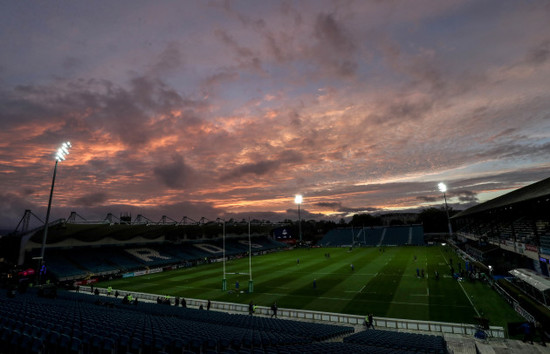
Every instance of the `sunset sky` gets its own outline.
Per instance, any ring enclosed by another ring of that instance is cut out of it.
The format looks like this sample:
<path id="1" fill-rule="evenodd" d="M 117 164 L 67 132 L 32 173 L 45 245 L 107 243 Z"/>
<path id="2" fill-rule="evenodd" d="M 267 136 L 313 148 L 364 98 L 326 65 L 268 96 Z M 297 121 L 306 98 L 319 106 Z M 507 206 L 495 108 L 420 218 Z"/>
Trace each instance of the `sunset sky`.
<path id="1" fill-rule="evenodd" d="M 358 1 L 129 1 L 89 1 L 10 1 L 0 4 L 0 229 L 15 228 L 27 208 L 44 220 L 58 146 L 66 139 L 72 142 L 70 156 L 58 165 L 51 219 L 67 218 L 72 210 L 89 220 L 103 219 L 108 212 L 141 214 L 157 222 L 163 214 L 179 221 L 184 216 L 199 219 L 258 217 L 271 220 L 298 219 L 294 195 L 303 193 L 302 218 L 337 220 L 358 212 L 383 212 L 443 206 L 443 197 L 436 185 L 443 180 L 448 186 L 449 206 L 460 210 L 550 176 L 550 1 Z"/>

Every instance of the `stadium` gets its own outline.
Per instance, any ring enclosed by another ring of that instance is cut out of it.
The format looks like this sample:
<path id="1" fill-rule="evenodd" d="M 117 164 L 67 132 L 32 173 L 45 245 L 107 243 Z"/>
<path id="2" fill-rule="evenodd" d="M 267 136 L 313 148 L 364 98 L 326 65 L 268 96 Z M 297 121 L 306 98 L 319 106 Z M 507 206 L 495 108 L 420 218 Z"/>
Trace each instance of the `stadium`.
<path id="1" fill-rule="evenodd" d="M 136 217 L 107 215 L 102 221 L 88 221 L 74 211 L 67 219 L 54 220 L 36 228 L 29 229 L 33 213 L 27 209 L 14 233 L 0 238 L 3 292 L 0 296 L 0 346 L 2 353 L 293 353 L 313 352 L 334 353 L 453 353 L 496 352 L 500 349 L 510 353 L 545 352 L 546 348 L 529 340 L 543 343 L 550 327 L 550 213 L 550 179 L 546 179 L 458 213 L 450 217 L 455 233 L 434 238 L 424 233 L 422 224 L 352 227 L 340 225 L 324 232 L 316 242 L 299 242 L 308 222 L 271 223 L 254 220 L 175 220 L 166 216 L 155 222 L 142 215 Z"/>

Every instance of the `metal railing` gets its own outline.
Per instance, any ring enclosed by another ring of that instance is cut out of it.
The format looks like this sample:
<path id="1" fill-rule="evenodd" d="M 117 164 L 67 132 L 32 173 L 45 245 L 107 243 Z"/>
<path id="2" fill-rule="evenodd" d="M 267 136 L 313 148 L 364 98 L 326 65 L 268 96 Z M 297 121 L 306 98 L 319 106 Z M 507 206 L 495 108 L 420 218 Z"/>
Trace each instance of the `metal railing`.
<path id="1" fill-rule="evenodd" d="M 428 321 L 375 317 L 374 324 L 375 328 L 383 329 L 424 332 L 435 335 L 454 334 L 469 335 L 473 336 L 479 328 L 476 324 L 472 324 Z M 277 317 L 282 319 L 301 320 L 313 322 L 357 326 L 362 326 L 365 320 L 364 316 L 297 309 L 278 308 Z M 243 304 L 215 301 L 211 301 L 211 310 L 215 310 L 234 313 L 248 314 L 248 304 Z M 165 295 L 131 292 L 124 290 L 118 290 L 121 296 L 130 294 L 142 301 L 156 302 L 158 297 L 164 299 Z M 200 299 L 185 298 L 187 307 L 198 308 L 201 306 L 206 310 L 208 301 Z M 503 327 L 491 326 L 486 331 L 492 338 L 505 338 L 505 332 Z M 269 306 L 256 306 L 255 315 L 260 315 L 271 316 L 272 312 Z M 91 286 L 80 286 L 80 292 L 91 292 Z M 94 287 L 101 295 L 106 295 L 107 289 Z M 117 289 L 112 289 L 113 295 Z"/>

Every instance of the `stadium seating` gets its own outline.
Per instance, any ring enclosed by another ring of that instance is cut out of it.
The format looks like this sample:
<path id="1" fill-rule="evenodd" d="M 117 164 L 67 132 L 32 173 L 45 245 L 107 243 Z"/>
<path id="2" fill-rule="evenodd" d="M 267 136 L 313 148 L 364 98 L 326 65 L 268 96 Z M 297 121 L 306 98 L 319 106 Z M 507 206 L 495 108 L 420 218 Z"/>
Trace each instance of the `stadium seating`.
<path id="1" fill-rule="evenodd" d="M 368 246 L 376 246 L 380 245 L 385 235 L 385 228 L 363 228 L 361 233 L 358 238 L 359 243 Z"/>
<path id="2" fill-rule="evenodd" d="M 533 216 L 519 216 L 511 220 L 507 219 L 480 220 L 472 219 L 467 223 L 463 223 L 458 230 L 459 233 L 478 237 L 485 237 L 491 242 L 495 244 L 499 244 L 503 241 L 518 242 L 535 246 L 538 246 L 537 235 L 541 238 L 541 244 L 543 238 L 550 236 L 550 223 Z"/>
<path id="3" fill-rule="evenodd" d="M 318 244 L 325 247 L 352 246 L 372 246 L 376 247 L 383 246 L 423 245 L 424 245 L 424 235 L 422 225 L 408 225 L 406 226 L 376 227 L 352 228 L 340 228 L 329 231 Z"/>
<path id="4" fill-rule="evenodd" d="M 443 337 L 417 335 L 376 330 L 384 335 L 366 337 L 360 333 L 353 334 L 342 342 L 333 342 L 334 338 L 351 334 L 354 328 L 344 326 L 268 318 L 145 303 L 134 305 L 124 305 L 118 299 L 59 291 L 56 299 L 37 297 L 34 290 L 9 299 L 0 294 L 0 346 L 5 352 L 22 353 L 125 353 L 301 353 L 305 352 L 328 353 L 407 353 L 420 352 L 445 353 Z M 395 343 L 389 347 L 388 342 Z"/>
<path id="5" fill-rule="evenodd" d="M 339 228 L 331 230 L 324 236 L 322 240 L 318 242 L 318 245 L 323 246 L 335 246 L 335 247 L 347 245 L 347 246 L 352 245 L 356 242 L 357 237 L 362 230 L 361 228 L 351 229 L 353 228 Z"/>
<path id="6" fill-rule="evenodd" d="M 397 351 L 410 351 L 424 353 L 440 353 L 442 354 L 447 352 L 444 339 L 440 336 L 398 332 L 379 330 L 366 330 L 344 338 L 344 343 L 353 343 L 370 345 L 372 346 L 385 348 Z"/>
<path id="7" fill-rule="evenodd" d="M 87 270 L 79 267 L 64 256 L 66 252 L 59 250 L 54 250 L 48 250 L 47 255 L 47 265 L 48 271 L 69 280 L 72 279 L 78 279 L 84 277 L 88 274 Z"/>
<path id="8" fill-rule="evenodd" d="M 66 258 L 70 260 L 74 264 L 79 264 L 83 268 L 93 273 L 98 275 L 118 273 L 119 272 L 119 268 L 113 264 L 111 262 L 103 253 L 90 252 L 88 248 L 86 249 L 78 248 L 67 253 Z"/>
<path id="9" fill-rule="evenodd" d="M 90 251 L 90 247 L 79 247 L 59 249 L 51 248 L 47 250 L 47 262 L 48 270 L 56 276 L 58 280 L 64 281 L 83 278 L 90 274 L 96 275 L 105 275 L 129 272 L 142 269 L 167 266 L 202 260 L 213 257 L 222 257 L 223 241 L 218 239 L 214 240 L 190 241 L 177 244 L 169 243 L 159 243 L 137 244 L 121 246 L 98 246 L 93 248 L 93 252 Z M 247 239 L 227 238 L 226 243 L 226 256 L 232 256 L 246 254 L 249 248 Z M 266 237 L 257 237 L 252 240 L 252 252 L 261 252 L 286 247 L 285 244 L 272 240 Z M 205 249 L 204 243 L 212 247 Z M 140 257 L 140 252 L 146 256 Z M 35 250 L 37 256 L 39 250 Z"/>

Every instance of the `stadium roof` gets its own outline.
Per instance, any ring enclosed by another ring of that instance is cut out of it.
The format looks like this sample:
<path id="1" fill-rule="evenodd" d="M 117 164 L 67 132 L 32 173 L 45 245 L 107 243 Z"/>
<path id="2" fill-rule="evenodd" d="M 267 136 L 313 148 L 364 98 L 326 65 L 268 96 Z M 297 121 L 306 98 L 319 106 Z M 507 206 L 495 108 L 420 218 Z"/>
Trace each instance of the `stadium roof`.
<path id="1" fill-rule="evenodd" d="M 453 216 L 452 218 L 458 218 L 473 214 L 507 206 L 514 204 L 547 196 L 550 198 L 550 178 L 548 178 L 543 180 L 513 191 L 506 194 L 467 209 Z"/>
<path id="2" fill-rule="evenodd" d="M 517 268 L 519 269 L 514 269 L 508 272 L 517 278 L 530 285 L 540 291 L 543 292 L 550 289 L 550 277 L 545 277 L 529 269 Z"/>

